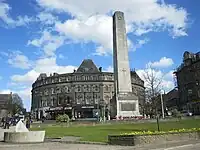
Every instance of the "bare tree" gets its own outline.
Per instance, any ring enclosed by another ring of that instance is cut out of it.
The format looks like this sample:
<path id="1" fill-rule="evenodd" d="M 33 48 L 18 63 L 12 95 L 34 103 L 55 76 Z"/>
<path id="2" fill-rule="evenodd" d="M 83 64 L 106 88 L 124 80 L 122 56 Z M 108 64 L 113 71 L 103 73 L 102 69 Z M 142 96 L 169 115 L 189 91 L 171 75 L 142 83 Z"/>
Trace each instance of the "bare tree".
<path id="1" fill-rule="evenodd" d="M 8 106 L 10 113 L 14 115 L 15 114 L 20 113 L 24 111 L 23 103 L 21 98 L 18 94 L 14 93 L 13 95 L 12 93 L 10 100 L 8 102 Z"/>
<path id="2" fill-rule="evenodd" d="M 151 115 L 156 115 L 159 113 L 157 112 L 158 108 L 159 96 L 162 88 L 162 84 L 163 78 L 164 75 L 154 68 L 153 68 L 150 66 L 149 66 L 144 70 L 143 77 L 145 82 L 146 94 L 146 107 L 145 105 L 146 111 L 148 107 L 148 112 Z"/>

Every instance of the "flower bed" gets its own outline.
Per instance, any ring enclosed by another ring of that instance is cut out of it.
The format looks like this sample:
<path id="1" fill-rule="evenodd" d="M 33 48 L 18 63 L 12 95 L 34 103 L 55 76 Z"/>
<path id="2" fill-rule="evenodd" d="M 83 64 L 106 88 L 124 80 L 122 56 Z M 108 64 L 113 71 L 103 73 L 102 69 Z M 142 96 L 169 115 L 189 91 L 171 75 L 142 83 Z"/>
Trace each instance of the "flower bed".
<path id="1" fill-rule="evenodd" d="M 182 129 L 167 131 L 159 131 L 161 132 L 155 131 L 148 131 L 140 132 L 124 133 L 120 135 L 110 135 L 108 136 L 108 140 L 109 144 L 116 145 L 131 145 L 129 146 L 138 145 L 150 144 L 152 143 L 157 144 L 164 143 L 168 141 L 172 141 L 187 140 L 191 140 L 200 139 L 200 128 L 194 128 L 190 129 Z"/>

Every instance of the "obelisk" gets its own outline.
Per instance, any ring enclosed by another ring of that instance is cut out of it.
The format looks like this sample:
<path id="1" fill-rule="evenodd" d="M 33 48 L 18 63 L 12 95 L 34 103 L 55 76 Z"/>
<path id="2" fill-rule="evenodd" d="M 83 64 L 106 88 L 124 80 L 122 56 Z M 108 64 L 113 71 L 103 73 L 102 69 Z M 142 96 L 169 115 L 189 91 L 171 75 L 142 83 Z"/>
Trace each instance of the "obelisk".
<path id="1" fill-rule="evenodd" d="M 124 13 L 119 11 L 116 11 L 113 16 L 113 56 L 114 72 L 115 90 L 116 106 L 117 104 L 116 110 L 117 108 L 116 113 L 117 117 L 129 117 L 138 116 L 140 115 L 139 110 L 138 101 L 138 97 L 134 94 L 132 92 L 131 78 L 130 71 L 129 61 L 128 52 L 128 48 L 126 30 L 126 26 L 124 17 Z"/>

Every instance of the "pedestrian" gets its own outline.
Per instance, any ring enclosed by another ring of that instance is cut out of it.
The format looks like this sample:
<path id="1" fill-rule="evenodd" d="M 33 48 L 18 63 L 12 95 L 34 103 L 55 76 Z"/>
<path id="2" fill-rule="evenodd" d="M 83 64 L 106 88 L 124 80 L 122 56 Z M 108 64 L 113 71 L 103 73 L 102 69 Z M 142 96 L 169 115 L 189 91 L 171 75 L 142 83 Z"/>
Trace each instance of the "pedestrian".
<path id="1" fill-rule="evenodd" d="M 30 127 L 30 122 L 31 124 L 29 116 L 26 120 L 26 128 L 29 129 Z"/>
<path id="2" fill-rule="evenodd" d="M 5 119 L 5 124 L 4 129 L 9 129 L 10 123 L 10 119 L 7 115 Z"/>
<path id="3" fill-rule="evenodd" d="M 5 117 L 2 117 L 1 121 L 2 123 L 2 127 L 4 127 L 5 123 Z"/>

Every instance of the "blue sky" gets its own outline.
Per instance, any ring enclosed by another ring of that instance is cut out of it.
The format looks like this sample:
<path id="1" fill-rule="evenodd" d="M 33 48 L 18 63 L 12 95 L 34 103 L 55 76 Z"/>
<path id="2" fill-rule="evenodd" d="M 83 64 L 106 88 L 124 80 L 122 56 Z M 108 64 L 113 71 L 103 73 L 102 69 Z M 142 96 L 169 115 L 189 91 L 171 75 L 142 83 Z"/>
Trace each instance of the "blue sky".
<path id="1" fill-rule="evenodd" d="M 199 16 L 200 12 L 198 8 L 200 1 L 196 0 L 191 1 L 187 0 L 128 0 L 124 1 L 118 0 L 103 0 L 99 1 L 83 0 L 17 0 L 0 0 L 0 72 L 0 93 L 7 93 L 11 91 L 18 93 L 23 99 L 26 108 L 30 109 L 31 91 L 31 85 L 36 79 L 41 72 L 51 73 L 56 72 L 60 73 L 71 72 L 80 65 L 83 59 L 88 58 L 92 58 L 97 66 L 102 66 L 105 71 L 112 71 L 112 15 L 115 10 L 119 10 L 124 12 L 127 26 L 130 66 L 135 69 L 141 77 L 149 63 L 154 69 L 155 74 L 159 77 L 163 77 L 162 87 L 166 90 L 171 90 L 174 86 L 172 72 L 182 61 L 182 56 L 184 51 L 188 51 L 195 52 L 199 51 L 200 20 Z"/>

